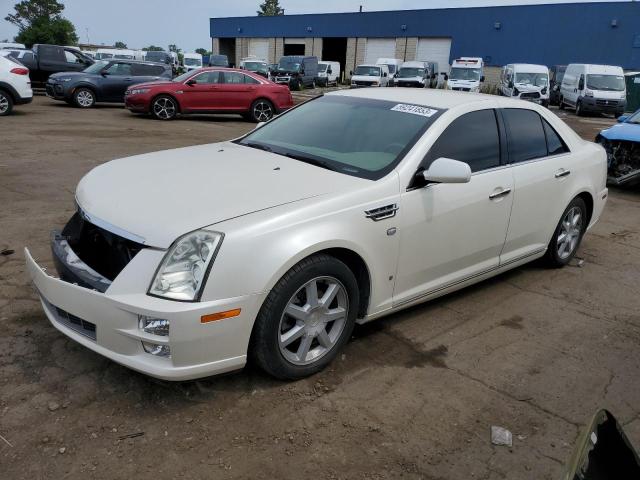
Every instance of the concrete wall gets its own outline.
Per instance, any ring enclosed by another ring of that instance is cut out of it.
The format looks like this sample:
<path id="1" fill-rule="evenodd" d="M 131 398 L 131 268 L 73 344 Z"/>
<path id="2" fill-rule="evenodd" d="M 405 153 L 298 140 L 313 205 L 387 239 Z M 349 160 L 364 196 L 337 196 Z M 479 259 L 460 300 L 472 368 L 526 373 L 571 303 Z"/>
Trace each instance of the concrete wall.
<path id="1" fill-rule="evenodd" d="M 279 61 L 279 60 L 284 54 L 284 38 L 278 37 L 276 38 L 275 39 L 275 52 L 274 63 Z"/>
<path id="2" fill-rule="evenodd" d="M 348 38 L 347 41 L 346 62 L 345 71 L 345 79 L 351 78 L 349 72 L 355 69 L 356 66 L 364 62 L 366 45 L 366 38 Z"/>
<path id="3" fill-rule="evenodd" d="M 211 47 L 212 55 L 219 55 L 220 53 L 220 43 L 218 38 L 212 38 L 212 45 Z"/>
<path id="4" fill-rule="evenodd" d="M 485 66 L 483 71 L 485 78 L 485 85 L 497 85 L 500 83 L 500 79 L 501 67 L 489 66 Z"/>

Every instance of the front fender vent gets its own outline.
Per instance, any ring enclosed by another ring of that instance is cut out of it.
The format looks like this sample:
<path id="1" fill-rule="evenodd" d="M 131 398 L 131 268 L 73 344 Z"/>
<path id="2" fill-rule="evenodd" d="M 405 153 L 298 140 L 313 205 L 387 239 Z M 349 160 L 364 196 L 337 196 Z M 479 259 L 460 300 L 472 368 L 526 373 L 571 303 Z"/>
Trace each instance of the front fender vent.
<path id="1" fill-rule="evenodd" d="M 396 204 L 391 204 L 365 211 L 365 216 L 377 222 L 378 221 L 394 217 L 396 213 L 399 208 Z"/>

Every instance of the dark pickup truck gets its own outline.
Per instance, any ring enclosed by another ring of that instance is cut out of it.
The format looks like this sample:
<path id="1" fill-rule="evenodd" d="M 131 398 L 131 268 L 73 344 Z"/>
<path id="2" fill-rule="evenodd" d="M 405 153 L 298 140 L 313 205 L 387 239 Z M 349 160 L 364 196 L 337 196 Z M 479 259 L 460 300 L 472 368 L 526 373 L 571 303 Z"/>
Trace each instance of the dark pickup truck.
<path id="1" fill-rule="evenodd" d="M 73 48 L 53 45 L 37 44 L 32 47 L 33 55 L 22 55 L 19 61 L 29 68 L 32 83 L 44 83 L 52 73 L 65 72 L 81 71 L 94 63 L 94 60 L 83 54 L 80 51 Z"/>

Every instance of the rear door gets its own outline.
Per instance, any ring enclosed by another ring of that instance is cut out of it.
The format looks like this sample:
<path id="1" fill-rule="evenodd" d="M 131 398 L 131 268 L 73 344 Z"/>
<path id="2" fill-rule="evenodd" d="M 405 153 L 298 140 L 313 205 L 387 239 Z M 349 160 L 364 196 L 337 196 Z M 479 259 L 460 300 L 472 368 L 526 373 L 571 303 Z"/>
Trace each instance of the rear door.
<path id="1" fill-rule="evenodd" d="M 220 110 L 222 107 L 223 93 L 221 89 L 221 71 L 217 70 L 212 70 L 199 73 L 190 78 L 188 82 L 195 82 L 189 86 L 185 83 L 184 88 L 176 93 L 180 96 L 179 100 L 183 111 L 193 111 L 191 112 Z"/>
<path id="2" fill-rule="evenodd" d="M 248 111 L 252 103 L 256 96 L 260 82 L 244 73 L 232 71 L 225 71 L 221 73 L 223 81 L 220 87 L 221 91 L 221 104 L 223 109 L 234 111 Z"/>
<path id="3" fill-rule="evenodd" d="M 566 145 L 552 126 L 534 110 L 506 108 L 500 111 L 505 123 L 508 141 L 509 160 L 514 179 L 513 207 L 505 244 L 501 257 L 501 263 L 507 263 L 539 253 L 545 250 L 562 212 L 566 207 L 566 183 L 570 178 L 574 160 Z"/>

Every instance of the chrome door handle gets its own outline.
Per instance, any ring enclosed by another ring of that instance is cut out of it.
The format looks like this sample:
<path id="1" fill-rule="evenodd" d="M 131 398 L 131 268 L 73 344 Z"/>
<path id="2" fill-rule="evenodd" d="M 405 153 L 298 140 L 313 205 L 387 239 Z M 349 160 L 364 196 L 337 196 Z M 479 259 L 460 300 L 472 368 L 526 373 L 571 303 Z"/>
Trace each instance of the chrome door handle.
<path id="1" fill-rule="evenodd" d="M 555 178 L 560 178 L 568 176 L 571 173 L 570 170 L 562 170 L 564 171 L 560 171 L 555 174 Z"/>
<path id="2" fill-rule="evenodd" d="M 511 191 L 510 187 L 509 189 L 505 189 L 499 192 L 494 193 L 489 195 L 489 199 L 491 200 L 504 196 L 508 195 Z"/>

